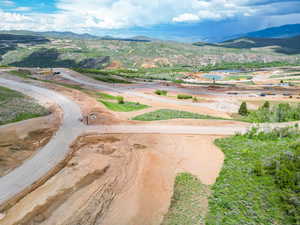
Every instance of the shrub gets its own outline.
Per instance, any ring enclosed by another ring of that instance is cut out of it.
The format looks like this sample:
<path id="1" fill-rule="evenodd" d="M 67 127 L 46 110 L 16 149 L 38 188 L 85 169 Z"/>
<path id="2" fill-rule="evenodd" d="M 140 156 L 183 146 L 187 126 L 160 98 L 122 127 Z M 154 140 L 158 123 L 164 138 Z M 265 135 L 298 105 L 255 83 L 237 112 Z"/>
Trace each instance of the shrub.
<path id="1" fill-rule="evenodd" d="M 247 116 L 249 112 L 248 111 L 246 102 L 243 102 L 240 107 L 239 112 L 240 115 L 243 116 Z"/>
<path id="2" fill-rule="evenodd" d="M 263 104 L 262 108 L 265 109 L 270 109 L 270 105 L 269 101 L 267 101 Z"/>
<path id="3" fill-rule="evenodd" d="M 272 177 L 274 181 L 277 186 L 281 191 L 280 199 L 282 203 L 281 205 L 290 221 L 294 224 L 300 224 L 300 175 L 299 177 L 300 169 L 300 148 L 299 144 L 295 144 L 297 145 L 292 146 L 292 150 L 284 152 L 276 156 L 271 159 L 268 159 L 266 163 L 258 163 L 261 165 L 257 165 L 254 170 L 257 176 L 264 176 L 268 175 Z"/>
<path id="4" fill-rule="evenodd" d="M 117 96 L 118 105 L 119 104 L 124 104 L 125 102 L 124 101 L 124 97 L 120 96 Z"/>
<path id="5" fill-rule="evenodd" d="M 199 103 L 199 99 L 197 97 L 193 97 L 193 102 L 197 103 L 198 101 Z"/>
<path id="6" fill-rule="evenodd" d="M 178 96 L 177 94 L 177 99 L 192 99 L 193 97 L 193 96 L 181 94 L 179 94 Z"/>
<path id="7" fill-rule="evenodd" d="M 167 96 L 167 94 L 168 92 L 164 90 L 157 90 L 156 89 L 155 94 L 163 96 Z"/>

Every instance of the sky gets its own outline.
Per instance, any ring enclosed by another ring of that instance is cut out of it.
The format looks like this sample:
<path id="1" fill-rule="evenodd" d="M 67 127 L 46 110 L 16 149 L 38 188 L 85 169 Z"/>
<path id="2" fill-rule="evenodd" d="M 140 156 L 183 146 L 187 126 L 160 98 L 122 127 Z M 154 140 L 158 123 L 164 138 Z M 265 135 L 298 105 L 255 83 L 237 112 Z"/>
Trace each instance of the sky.
<path id="1" fill-rule="evenodd" d="M 183 41 L 216 41 L 220 38 L 280 25 L 300 23 L 300 0 L 0 0 L 0 30 L 21 30 L 44 31 L 70 31 L 78 33 L 88 33 L 101 36 L 106 35 L 111 35 L 121 37 L 144 35 L 156 38 Z"/>

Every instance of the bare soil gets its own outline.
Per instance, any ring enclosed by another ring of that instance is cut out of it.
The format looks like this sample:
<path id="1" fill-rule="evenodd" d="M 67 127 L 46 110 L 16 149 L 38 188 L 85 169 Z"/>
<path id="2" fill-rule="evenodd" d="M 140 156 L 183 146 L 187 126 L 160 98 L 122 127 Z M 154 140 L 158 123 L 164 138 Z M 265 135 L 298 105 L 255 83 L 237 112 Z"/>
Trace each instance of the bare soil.
<path id="1" fill-rule="evenodd" d="M 12 170 L 20 165 L 27 159 L 33 156 L 42 146 L 46 145 L 58 128 L 60 123 L 60 117 L 61 115 L 59 109 L 52 109 L 53 113 L 49 116 L 32 119 L 24 121 L 3 126 L 0 127 L 0 176 L 3 176 L 8 173 Z"/>
<path id="2" fill-rule="evenodd" d="M 79 138 L 73 146 L 76 151 L 74 156 L 67 166 L 40 187 L 28 195 L 6 212 L 4 218 L 0 221 L 1 225 L 21 224 L 32 225 L 38 224 L 45 225 L 72 225 L 79 224 L 83 225 L 96 224 L 111 225 L 160 224 L 169 207 L 173 189 L 174 180 L 177 173 L 184 171 L 194 174 L 205 184 L 213 184 L 221 168 L 224 156 L 213 144 L 213 140 L 218 137 L 212 136 L 184 135 L 149 135 L 141 134 L 103 135 L 91 134 Z"/>

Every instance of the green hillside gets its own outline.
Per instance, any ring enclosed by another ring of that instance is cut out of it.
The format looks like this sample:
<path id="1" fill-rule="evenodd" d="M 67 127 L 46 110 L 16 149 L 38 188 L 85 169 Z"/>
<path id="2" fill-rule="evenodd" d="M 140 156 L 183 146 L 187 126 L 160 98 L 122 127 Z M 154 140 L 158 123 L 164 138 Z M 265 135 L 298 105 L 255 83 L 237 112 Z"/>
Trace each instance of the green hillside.
<path id="1" fill-rule="evenodd" d="M 289 44 L 280 42 L 282 47 L 279 49 L 265 48 L 265 44 L 255 40 L 225 42 L 219 45 L 201 43 L 201 47 L 192 44 L 162 41 L 157 40 L 153 41 L 150 40 L 144 41 L 140 37 L 138 42 L 133 39 L 119 40 L 106 38 L 106 40 L 98 39 L 100 40 L 85 38 L 74 38 L 60 34 L 64 38 L 35 36 L 29 34 L 25 35 L 26 31 L 20 31 L 19 35 L 7 34 L 0 34 L 0 65 L 8 65 L 30 67 L 73 67 L 96 68 L 102 69 L 111 64 L 116 68 L 140 68 L 169 67 L 184 67 L 197 68 L 201 66 L 235 62 L 236 63 L 259 62 L 287 62 L 294 63 L 298 61 L 298 51 L 299 42 L 297 38 L 291 39 Z M 10 37 L 14 41 L 9 40 Z"/>

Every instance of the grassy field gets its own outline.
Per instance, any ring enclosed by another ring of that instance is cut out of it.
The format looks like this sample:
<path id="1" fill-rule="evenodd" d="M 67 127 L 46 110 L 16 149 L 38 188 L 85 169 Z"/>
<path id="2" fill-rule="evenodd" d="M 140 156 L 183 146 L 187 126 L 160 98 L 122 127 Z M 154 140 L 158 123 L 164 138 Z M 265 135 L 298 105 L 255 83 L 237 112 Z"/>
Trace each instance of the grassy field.
<path id="1" fill-rule="evenodd" d="M 186 173 L 181 173 L 176 177 L 173 196 L 171 201 L 171 205 L 168 212 L 165 216 L 162 225 L 199 225 L 204 224 L 205 217 L 207 212 L 207 199 L 209 194 L 209 190 L 208 186 L 202 184 L 197 178 L 190 174 Z"/>
<path id="2" fill-rule="evenodd" d="M 219 177 L 214 185 L 212 189 L 213 193 L 209 201 L 209 214 L 206 220 L 206 225 L 236 225 L 240 224 L 263 225 L 269 225 L 273 224 L 284 225 L 295 225 L 300 224 L 299 211 L 299 205 L 300 199 L 299 190 L 300 178 L 298 174 L 300 173 L 299 131 L 294 128 L 277 130 L 269 133 L 258 133 L 256 128 L 244 135 L 237 135 L 230 138 L 220 139 L 216 140 L 216 144 L 222 149 L 226 157 L 224 165 Z M 292 166 L 287 166 L 279 162 L 277 157 L 283 154 L 289 157 L 284 164 L 288 163 Z M 288 191 L 278 185 L 282 184 L 285 186 L 290 183 L 294 184 L 295 189 L 289 188 Z M 278 176 L 284 179 L 284 182 L 278 182 Z M 271 167 L 276 168 L 270 172 L 266 169 Z M 298 154 L 298 157 L 293 154 Z"/>
<path id="3" fill-rule="evenodd" d="M 300 74 L 298 73 L 294 74 L 290 74 L 280 75 L 273 75 L 269 78 L 277 78 L 284 77 L 282 78 L 287 77 L 296 76 L 300 76 Z"/>
<path id="4" fill-rule="evenodd" d="M 142 110 L 148 108 L 149 106 L 138 103 L 132 102 L 124 102 L 123 104 L 116 102 L 105 101 L 101 100 L 100 102 L 104 104 L 107 108 L 113 111 L 122 112 L 128 112 Z"/>
<path id="5" fill-rule="evenodd" d="M 20 93 L 1 86 L 0 87 L 0 125 L 8 124 L 9 123 L 16 122 L 28 119 L 46 115 L 49 114 L 49 111 L 35 102 L 34 100 L 28 97 L 27 97 Z"/>
<path id="6" fill-rule="evenodd" d="M 17 76 L 24 79 L 35 79 L 30 75 L 32 74 L 28 71 L 24 71 L 14 70 L 13 71 L 9 71 L 10 74 L 16 76 Z"/>
<path id="7" fill-rule="evenodd" d="M 241 75 L 233 75 L 229 76 L 227 76 L 226 75 L 225 80 L 250 80 L 254 77 L 253 76 Z"/>
<path id="8" fill-rule="evenodd" d="M 166 109 L 163 109 L 152 112 L 146 113 L 145 114 L 134 117 L 133 120 L 146 121 L 166 120 L 181 118 L 184 119 L 214 119 L 221 120 L 224 118 L 220 118 L 207 115 L 203 115 L 189 112 L 174 110 Z"/>
<path id="9" fill-rule="evenodd" d="M 92 78 L 99 81 L 109 83 L 122 83 L 127 84 L 131 83 L 130 81 L 126 80 L 121 77 L 117 76 L 118 75 L 102 72 L 100 71 L 102 70 L 88 69 L 73 69 L 76 71 L 82 74 Z"/>

